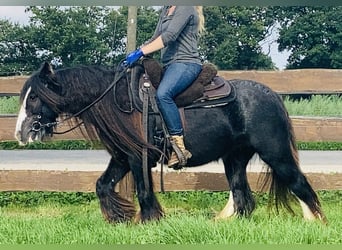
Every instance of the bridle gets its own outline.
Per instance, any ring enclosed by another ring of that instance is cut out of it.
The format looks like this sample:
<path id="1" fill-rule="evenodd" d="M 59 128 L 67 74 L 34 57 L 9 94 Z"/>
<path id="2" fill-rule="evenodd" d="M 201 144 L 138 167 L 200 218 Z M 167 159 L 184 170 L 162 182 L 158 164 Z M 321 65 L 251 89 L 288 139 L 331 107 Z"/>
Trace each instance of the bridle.
<path id="1" fill-rule="evenodd" d="M 102 94 L 98 97 L 91 103 L 76 113 L 63 119 L 59 121 L 45 123 L 41 123 L 40 121 L 42 117 L 42 115 L 40 114 L 36 115 L 36 118 L 33 122 L 31 126 L 31 131 L 35 132 L 39 132 L 40 131 L 44 128 L 50 128 L 59 125 L 76 117 L 77 117 L 100 101 L 120 80 L 126 73 L 128 66 L 120 62 L 118 67 L 116 68 L 120 69 L 115 72 L 115 76 L 113 81 Z M 64 134 L 69 132 L 79 127 L 84 123 L 82 121 L 75 126 L 65 131 L 61 132 L 51 132 L 54 134 Z M 121 72 L 118 75 L 117 72 Z"/>

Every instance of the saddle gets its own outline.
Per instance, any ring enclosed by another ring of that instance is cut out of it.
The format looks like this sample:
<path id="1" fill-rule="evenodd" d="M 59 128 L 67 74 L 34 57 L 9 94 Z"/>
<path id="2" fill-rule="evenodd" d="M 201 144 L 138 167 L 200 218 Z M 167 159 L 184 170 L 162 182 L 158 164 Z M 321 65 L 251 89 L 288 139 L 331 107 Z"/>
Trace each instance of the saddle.
<path id="1" fill-rule="evenodd" d="M 201 72 L 195 81 L 183 92 L 176 97 L 175 100 L 176 105 L 180 108 L 189 106 L 205 102 L 219 99 L 227 97 L 231 94 L 232 90 L 232 85 L 227 81 L 221 77 L 217 75 L 217 69 L 213 64 L 209 63 L 204 63 Z M 154 88 L 157 89 L 162 78 L 163 72 L 162 66 L 154 59 L 149 58 L 145 58 L 142 62 L 145 72 L 149 79 Z M 143 80 L 142 77 L 144 76 L 141 76 L 139 81 Z"/>

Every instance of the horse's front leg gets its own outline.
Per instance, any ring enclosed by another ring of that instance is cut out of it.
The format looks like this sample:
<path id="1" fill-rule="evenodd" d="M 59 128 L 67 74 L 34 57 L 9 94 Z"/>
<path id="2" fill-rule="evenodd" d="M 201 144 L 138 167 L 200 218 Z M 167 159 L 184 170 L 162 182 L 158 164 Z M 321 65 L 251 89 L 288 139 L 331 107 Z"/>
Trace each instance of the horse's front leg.
<path id="1" fill-rule="evenodd" d="M 140 211 L 136 217 L 136 222 L 140 221 L 145 222 L 151 220 L 159 220 L 164 214 L 160 204 L 157 199 L 154 193 L 153 188 L 153 182 L 152 178 L 151 167 L 148 167 L 148 179 L 145 184 L 143 172 L 142 162 L 133 156 L 130 162 L 131 170 L 133 175 L 136 186 L 137 192 L 137 196 L 139 203 L 140 207 Z"/>
<path id="2" fill-rule="evenodd" d="M 130 169 L 128 164 L 127 157 L 121 156 L 123 157 L 112 157 L 108 166 L 106 170 L 96 182 L 96 193 L 99 198 L 102 213 L 106 220 L 112 223 L 117 222 L 129 221 L 133 218 L 136 212 L 134 204 L 120 196 L 115 190 L 116 184 L 128 173 Z"/>

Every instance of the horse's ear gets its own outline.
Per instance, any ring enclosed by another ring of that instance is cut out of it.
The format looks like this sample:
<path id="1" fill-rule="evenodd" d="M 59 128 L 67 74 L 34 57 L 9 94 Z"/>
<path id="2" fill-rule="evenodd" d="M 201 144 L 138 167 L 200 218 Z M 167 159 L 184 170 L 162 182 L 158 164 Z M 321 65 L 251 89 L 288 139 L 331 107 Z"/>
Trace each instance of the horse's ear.
<path id="1" fill-rule="evenodd" d="M 51 64 L 47 63 L 49 62 L 44 62 L 42 65 L 39 73 L 41 77 L 48 77 L 46 76 L 50 77 L 54 75 L 54 72 L 52 68 Z"/>
<path id="2" fill-rule="evenodd" d="M 46 63 L 43 63 L 39 72 L 39 77 L 44 80 L 43 81 L 46 87 L 56 92 L 61 92 L 61 88 L 60 84 L 56 81 L 56 76 L 52 67 L 48 62 L 44 62 Z"/>

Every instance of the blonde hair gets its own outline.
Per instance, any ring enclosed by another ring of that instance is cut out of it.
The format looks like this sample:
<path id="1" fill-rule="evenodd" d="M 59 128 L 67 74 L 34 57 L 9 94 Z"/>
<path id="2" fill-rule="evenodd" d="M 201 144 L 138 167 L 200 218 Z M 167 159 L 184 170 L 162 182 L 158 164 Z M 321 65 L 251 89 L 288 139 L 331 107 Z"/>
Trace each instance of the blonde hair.
<path id="1" fill-rule="evenodd" d="M 205 22 L 203 12 L 203 6 L 195 6 L 198 14 L 199 22 L 198 27 L 198 31 L 200 34 L 204 32 L 205 30 Z"/>

